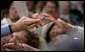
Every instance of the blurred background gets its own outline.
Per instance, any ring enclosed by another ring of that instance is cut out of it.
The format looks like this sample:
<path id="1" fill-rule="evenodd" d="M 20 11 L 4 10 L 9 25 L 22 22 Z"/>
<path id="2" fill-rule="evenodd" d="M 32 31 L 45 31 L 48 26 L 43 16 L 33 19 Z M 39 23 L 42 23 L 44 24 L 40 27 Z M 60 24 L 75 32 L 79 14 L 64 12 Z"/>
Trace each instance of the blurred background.
<path id="1" fill-rule="evenodd" d="M 60 16 L 60 18 L 62 18 L 64 20 L 75 25 L 84 26 L 84 1 L 66 1 L 66 2 L 65 1 L 53 1 L 56 2 L 55 6 L 56 5 L 56 7 L 53 7 L 56 8 L 56 10 L 58 10 L 59 16 Z M 34 13 L 41 12 L 41 11 L 45 11 L 46 8 L 45 5 L 47 1 L 26 1 L 26 4 L 29 11 L 31 11 L 31 14 L 34 14 Z M 10 18 L 13 20 L 15 19 L 15 17 L 14 18 L 13 17 L 9 17 L 10 15 L 9 14 L 10 12 L 8 11 L 13 10 L 15 12 L 13 6 L 12 6 L 13 4 L 12 3 L 13 3 L 13 1 L 7 1 L 6 2 L 2 0 L 1 2 L 1 22 L 5 17 L 8 17 Z M 52 9 L 53 10 L 53 8 L 49 9 L 50 6 L 49 5 L 51 5 L 51 3 L 49 3 L 48 7 L 47 7 L 47 10 L 51 10 Z M 14 14 L 11 14 L 11 16 L 14 15 L 15 16 L 16 14 L 15 13 Z M 11 11 L 11 13 L 14 13 Z M 10 9 L 10 8 L 12 8 Z M 68 16 L 69 15 L 69 16 Z M 12 19 L 13 18 L 13 19 Z"/>

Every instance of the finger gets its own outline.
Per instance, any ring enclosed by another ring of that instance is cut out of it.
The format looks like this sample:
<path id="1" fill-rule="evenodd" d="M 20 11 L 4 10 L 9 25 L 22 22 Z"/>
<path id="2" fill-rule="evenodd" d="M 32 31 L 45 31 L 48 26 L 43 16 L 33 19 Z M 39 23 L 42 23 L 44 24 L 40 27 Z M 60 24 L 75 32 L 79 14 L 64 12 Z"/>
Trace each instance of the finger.
<path id="1" fill-rule="evenodd" d="M 28 18 L 24 16 L 21 18 L 20 19 L 20 20 L 24 20 Z"/>
<path id="2" fill-rule="evenodd" d="M 4 49 L 7 51 L 15 51 L 7 48 Z"/>
<path id="3" fill-rule="evenodd" d="M 15 44 L 13 45 L 17 47 L 17 49 L 19 49 L 19 45 L 17 39 L 18 37 L 16 36 L 17 35 L 13 36 L 13 38 L 9 41 Z M 15 47 L 15 49 L 16 49 L 16 48 Z"/>
<path id="4" fill-rule="evenodd" d="M 37 26 L 35 25 L 37 24 L 31 24 L 33 25 L 30 25 L 26 28 L 29 29 Z"/>
<path id="5" fill-rule="evenodd" d="M 13 44 L 15 43 L 9 43 L 2 46 L 5 48 L 17 50 L 21 49 L 19 48 L 15 45 Z"/>
<path id="6" fill-rule="evenodd" d="M 10 40 L 10 43 L 14 43 L 15 35 L 14 37 L 15 32 L 14 34 L 13 32 L 12 37 Z"/>
<path id="7" fill-rule="evenodd" d="M 14 43 L 8 43 L 4 45 L 1 47 L 9 48 L 13 48 Z"/>
<path id="8" fill-rule="evenodd" d="M 65 26 L 69 26 L 67 25 L 69 24 L 60 19 L 58 19 L 59 22 Z"/>
<path id="9" fill-rule="evenodd" d="M 44 13 L 41 14 L 47 17 L 50 16 L 48 14 Z"/>
<path id="10" fill-rule="evenodd" d="M 17 36 L 15 35 L 13 35 L 13 37 L 10 41 L 10 42 L 15 44 L 16 45 L 17 40 Z"/>
<path id="11" fill-rule="evenodd" d="M 51 16 L 46 17 L 44 18 L 52 22 L 56 21 L 58 21 Z"/>
<path id="12" fill-rule="evenodd" d="M 29 21 L 27 19 L 26 22 L 27 25 L 31 25 L 32 24 L 40 21 L 40 19 L 33 19 Z"/>
<path id="13" fill-rule="evenodd" d="M 62 24 L 63 24 L 63 25 L 65 29 L 74 27 L 74 26 L 68 23 L 67 23 L 60 19 L 57 20 Z"/>
<path id="14" fill-rule="evenodd" d="M 40 50 L 33 47 L 26 44 L 23 44 L 24 47 L 23 48 L 24 51 L 40 51 Z"/>
<path id="15" fill-rule="evenodd" d="M 14 44 L 16 47 L 15 49 L 18 50 L 21 48 L 17 40 L 17 38 L 19 37 L 15 36 L 14 41 L 15 39 Z"/>

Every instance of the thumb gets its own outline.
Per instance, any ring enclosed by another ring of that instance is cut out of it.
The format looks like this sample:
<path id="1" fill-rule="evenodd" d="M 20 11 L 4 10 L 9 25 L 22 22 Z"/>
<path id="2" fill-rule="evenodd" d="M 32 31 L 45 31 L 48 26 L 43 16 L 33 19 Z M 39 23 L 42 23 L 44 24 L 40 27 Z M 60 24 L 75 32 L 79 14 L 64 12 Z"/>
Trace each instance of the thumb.
<path id="1" fill-rule="evenodd" d="M 39 19 L 29 19 L 31 20 L 27 19 L 26 22 L 27 20 L 26 24 L 30 25 L 39 21 L 41 20 Z"/>

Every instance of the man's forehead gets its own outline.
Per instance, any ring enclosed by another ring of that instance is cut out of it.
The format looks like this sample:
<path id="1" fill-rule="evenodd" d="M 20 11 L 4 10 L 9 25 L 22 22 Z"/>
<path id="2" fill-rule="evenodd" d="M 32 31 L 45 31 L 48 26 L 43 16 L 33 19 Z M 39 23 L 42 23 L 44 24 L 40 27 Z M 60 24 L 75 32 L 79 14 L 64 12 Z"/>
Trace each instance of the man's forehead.
<path id="1" fill-rule="evenodd" d="M 49 1 L 48 0 L 47 4 L 55 5 L 55 4 Z"/>

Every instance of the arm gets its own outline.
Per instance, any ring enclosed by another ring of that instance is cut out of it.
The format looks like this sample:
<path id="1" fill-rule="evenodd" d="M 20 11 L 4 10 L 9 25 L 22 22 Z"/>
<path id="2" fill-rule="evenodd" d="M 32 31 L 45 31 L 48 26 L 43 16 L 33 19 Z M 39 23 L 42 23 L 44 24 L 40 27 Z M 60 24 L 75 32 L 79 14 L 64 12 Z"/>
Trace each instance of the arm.
<path id="1" fill-rule="evenodd" d="M 38 49 L 33 47 L 23 43 L 22 44 L 17 42 L 16 44 L 14 43 L 9 43 L 2 46 L 4 49 L 10 49 L 5 51 L 8 51 L 10 50 L 15 51 L 41 51 Z"/>
<path id="2" fill-rule="evenodd" d="M 32 19 L 25 17 L 22 18 L 15 23 L 13 23 L 9 25 L 7 25 L 1 26 L 1 37 L 6 36 L 12 33 L 13 32 L 18 32 L 24 30 L 26 30 L 28 27 L 31 28 L 35 26 L 34 23 L 38 22 L 40 20 L 38 19 Z"/>

